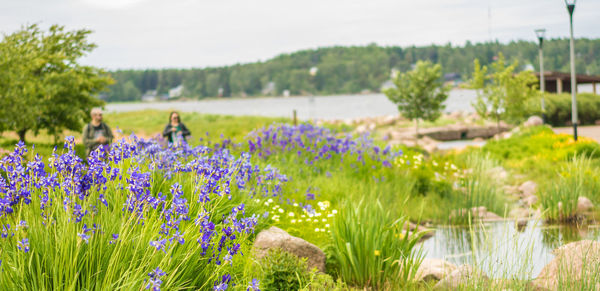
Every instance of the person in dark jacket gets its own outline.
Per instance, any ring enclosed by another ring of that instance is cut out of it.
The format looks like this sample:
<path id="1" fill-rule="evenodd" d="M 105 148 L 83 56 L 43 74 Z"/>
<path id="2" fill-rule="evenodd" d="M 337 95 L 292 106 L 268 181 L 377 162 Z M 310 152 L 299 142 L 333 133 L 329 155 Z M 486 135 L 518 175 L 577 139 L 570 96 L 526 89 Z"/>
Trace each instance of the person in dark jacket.
<path id="1" fill-rule="evenodd" d="M 187 128 L 180 120 L 179 114 L 175 111 L 170 113 L 169 122 L 166 126 L 162 133 L 163 137 L 168 139 L 169 143 L 173 143 L 178 144 L 181 136 L 186 140 L 191 134 Z"/>
<path id="2" fill-rule="evenodd" d="M 95 108 L 91 110 L 91 115 L 92 119 L 91 122 L 85 125 L 83 131 L 83 135 L 82 139 L 84 144 L 86 148 L 86 154 L 88 155 L 99 147 L 104 145 L 104 150 L 108 153 L 108 148 L 113 139 L 113 135 L 111 129 L 103 122 L 102 111 L 100 108 Z"/>

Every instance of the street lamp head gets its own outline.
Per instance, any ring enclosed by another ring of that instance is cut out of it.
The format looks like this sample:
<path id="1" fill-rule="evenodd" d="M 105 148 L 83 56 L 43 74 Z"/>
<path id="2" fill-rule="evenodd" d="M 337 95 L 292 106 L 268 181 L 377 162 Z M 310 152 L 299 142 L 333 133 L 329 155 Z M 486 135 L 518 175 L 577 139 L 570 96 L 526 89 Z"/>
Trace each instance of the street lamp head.
<path id="1" fill-rule="evenodd" d="M 542 47 L 546 29 L 536 29 L 535 32 L 537 37 L 539 41 L 539 44 L 540 48 Z"/>
<path id="2" fill-rule="evenodd" d="M 536 29 L 535 32 L 537 37 L 540 38 L 544 38 L 546 30 L 547 29 Z"/>
<path id="3" fill-rule="evenodd" d="M 543 39 L 545 36 L 546 29 L 536 29 L 535 31 L 536 35 L 538 38 L 539 39 Z"/>
<path id="4" fill-rule="evenodd" d="M 573 13 L 575 8 L 576 0 L 565 0 L 565 3 L 569 12 L 570 15 L 572 16 Z"/>

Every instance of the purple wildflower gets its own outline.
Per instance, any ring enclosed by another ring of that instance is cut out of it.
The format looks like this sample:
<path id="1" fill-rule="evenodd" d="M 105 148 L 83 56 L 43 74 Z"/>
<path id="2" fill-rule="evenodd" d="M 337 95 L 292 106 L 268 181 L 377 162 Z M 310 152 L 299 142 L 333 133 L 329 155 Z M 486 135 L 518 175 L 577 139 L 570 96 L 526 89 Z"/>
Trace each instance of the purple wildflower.
<path id="1" fill-rule="evenodd" d="M 18 249 L 24 251 L 25 253 L 29 252 L 30 248 L 29 247 L 29 242 L 28 238 L 24 238 L 20 241 L 18 241 L 18 246 L 17 244 Z"/>
<path id="2" fill-rule="evenodd" d="M 166 253 L 165 247 L 167 240 L 168 239 L 159 239 L 155 241 L 150 241 L 150 245 L 156 248 L 157 252 L 159 250 L 161 250 Z"/>
<path id="3" fill-rule="evenodd" d="M 260 291 L 259 286 L 259 280 L 255 278 L 254 278 L 249 286 L 248 286 L 246 291 Z"/>
<path id="4" fill-rule="evenodd" d="M 154 291 L 161 291 L 160 287 L 162 283 L 161 277 L 166 275 L 166 273 L 162 271 L 158 266 L 156 269 L 149 273 L 148 272 L 149 279 L 145 289 L 150 289 Z"/>

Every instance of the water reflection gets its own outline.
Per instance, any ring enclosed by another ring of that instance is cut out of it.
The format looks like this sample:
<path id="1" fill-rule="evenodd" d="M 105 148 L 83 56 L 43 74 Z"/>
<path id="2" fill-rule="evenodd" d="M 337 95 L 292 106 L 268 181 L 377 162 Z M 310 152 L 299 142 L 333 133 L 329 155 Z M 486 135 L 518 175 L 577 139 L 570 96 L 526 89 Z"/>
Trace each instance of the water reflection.
<path id="1" fill-rule="evenodd" d="M 499 222 L 481 224 L 470 227 L 439 227 L 433 237 L 424 242 L 422 246 L 427 258 L 441 258 L 456 264 L 472 264 L 483 270 L 490 276 L 500 278 L 511 278 L 528 279 L 536 277 L 544 266 L 553 258 L 552 250 L 567 243 L 583 239 L 598 239 L 600 235 L 599 227 L 593 226 L 545 226 L 532 220 L 526 225 L 517 226 L 514 221 L 503 221 Z"/>

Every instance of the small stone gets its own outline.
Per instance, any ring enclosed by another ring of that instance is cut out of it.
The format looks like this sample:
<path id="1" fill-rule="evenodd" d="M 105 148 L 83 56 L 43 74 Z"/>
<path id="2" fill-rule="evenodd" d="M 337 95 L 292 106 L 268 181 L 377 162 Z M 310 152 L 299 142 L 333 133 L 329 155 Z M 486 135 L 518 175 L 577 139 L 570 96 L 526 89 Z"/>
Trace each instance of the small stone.
<path id="1" fill-rule="evenodd" d="M 516 221 L 516 226 L 518 231 L 522 231 L 527 227 L 528 221 L 527 219 L 520 219 Z"/>
<path id="2" fill-rule="evenodd" d="M 586 198 L 588 197 L 581 196 L 579 198 L 578 196 L 577 208 L 577 212 L 579 213 L 583 213 L 587 212 L 593 208 L 594 206 L 590 199 Z"/>
<path id="3" fill-rule="evenodd" d="M 489 278 L 482 272 L 469 265 L 462 265 L 457 268 L 441 280 L 434 286 L 434 290 L 459 290 L 461 286 L 469 284 L 469 288 L 473 284 L 476 289 L 481 290 L 485 290 L 489 283 Z"/>
<path id="4" fill-rule="evenodd" d="M 525 182 L 518 187 L 519 191 L 521 192 L 523 196 L 528 196 L 535 195 L 537 188 L 537 183 L 536 183 L 532 181 L 527 181 Z"/>
<path id="5" fill-rule="evenodd" d="M 530 195 L 523 198 L 522 200 L 525 206 L 530 207 L 536 203 L 537 203 L 538 199 L 538 197 L 534 195 Z"/>
<path id="6" fill-rule="evenodd" d="M 524 124 L 525 127 L 529 127 L 543 125 L 543 120 L 541 117 L 537 116 L 532 116 L 528 118 L 528 119 Z"/>
<path id="7" fill-rule="evenodd" d="M 434 280 L 438 281 L 443 279 L 446 276 L 453 272 L 458 267 L 454 264 L 441 259 L 433 259 L 425 258 L 419 267 L 416 274 L 416 278 L 419 280 L 426 281 Z"/>

